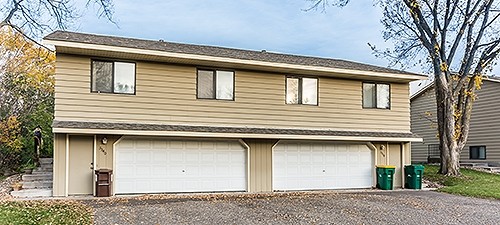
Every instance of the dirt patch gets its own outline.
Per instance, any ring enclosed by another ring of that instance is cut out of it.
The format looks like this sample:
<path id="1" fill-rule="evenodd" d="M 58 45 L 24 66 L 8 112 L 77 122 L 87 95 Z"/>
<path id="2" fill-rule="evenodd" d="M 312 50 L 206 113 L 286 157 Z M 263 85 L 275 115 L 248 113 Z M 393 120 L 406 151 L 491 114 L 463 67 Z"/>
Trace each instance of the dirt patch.
<path id="1" fill-rule="evenodd" d="M 422 179 L 422 187 L 427 188 L 440 188 L 444 187 L 444 186 L 436 182 L 434 182 L 424 179 Z"/>

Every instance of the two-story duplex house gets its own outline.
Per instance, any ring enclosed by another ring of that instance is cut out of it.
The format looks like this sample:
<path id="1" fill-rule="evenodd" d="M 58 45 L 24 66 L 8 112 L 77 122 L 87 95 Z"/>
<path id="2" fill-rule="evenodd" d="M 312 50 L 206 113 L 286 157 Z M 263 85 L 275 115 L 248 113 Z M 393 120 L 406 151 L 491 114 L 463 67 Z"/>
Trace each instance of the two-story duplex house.
<path id="1" fill-rule="evenodd" d="M 56 70 L 54 136 L 54 196 L 94 194 L 93 170 L 104 168 L 113 169 L 113 194 L 184 192 L 246 191 L 251 192 L 356 188 L 369 188 L 375 185 L 375 164 L 392 164 L 398 166 L 394 184 L 399 187 L 404 179 L 400 169 L 410 162 L 410 142 L 422 140 L 410 132 L 409 81 L 425 79 L 423 75 L 341 60 L 215 47 L 57 31 L 44 38 L 45 43 L 54 45 L 57 53 Z"/>

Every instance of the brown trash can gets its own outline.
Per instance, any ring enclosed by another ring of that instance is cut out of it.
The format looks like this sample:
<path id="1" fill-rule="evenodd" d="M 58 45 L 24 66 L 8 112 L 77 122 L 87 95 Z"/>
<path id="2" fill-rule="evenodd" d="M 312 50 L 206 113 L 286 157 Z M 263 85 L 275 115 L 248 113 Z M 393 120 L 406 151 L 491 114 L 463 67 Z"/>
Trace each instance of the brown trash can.
<path id="1" fill-rule="evenodd" d="M 99 197 L 107 197 L 111 196 L 112 178 L 111 180 L 112 170 L 108 169 L 100 169 L 95 171 L 96 177 L 96 196 Z"/>

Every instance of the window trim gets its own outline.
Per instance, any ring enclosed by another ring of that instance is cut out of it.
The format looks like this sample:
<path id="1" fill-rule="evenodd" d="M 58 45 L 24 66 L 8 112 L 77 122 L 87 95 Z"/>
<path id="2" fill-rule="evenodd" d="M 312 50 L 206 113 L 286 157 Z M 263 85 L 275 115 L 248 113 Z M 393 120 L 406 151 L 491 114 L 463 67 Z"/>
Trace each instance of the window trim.
<path id="1" fill-rule="evenodd" d="M 382 82 L 367 81 L 363 81 L 362 83 L 361 81 L 361 89 L 362 95 L 361 104 L 363 109 L 369 109 L 388 110 L 392 110 L 392 90 L 391 85 L 390 83 Z M 378 108 L 377 95 L 377 84 L 381 84 L 388 85 L 389 87 L 389 108 Z M 367 84 L 374 84 L 375 86 L 375 107 L 365 107 L 364 104 L 364 86 L 365 82 Z"/>
<path id="2" fill-rule="evenodd" d="M 473 146 L 469 146 L 469 159 L 472 160 L 486 160 L 487 158 L 487 150 L 486 145 L 477 145 Z M 472 153 L 471 155 L 472 149 L 473 148 L 478 148 L 478 158 L 472 158 Z M 482 147 L 484 147 L 484 158 L 479 158 L 479 149 Z"/>
<path id="3" fill-rule="evenodd" d="M 137 80 L 137 62 L 134 61 L 118 60 L 106 58 L 90 58 L 90 91 L 91 93 L 104 94 L 113 94 L 132 95 L 136 95 L 136 91 L 137 85 L 136 86 Z M 115 72 L 115 62 L 129 63 L 133 63 L 134 65 L 134 92 L 132 93 L 124 93 L 114 92 Z M 109 92 L 97 91 L 93 91 L 93 75 L 94 77 L 93 70 L 93 63 L 94 61 L 107 62 L 111 62 L 112 64 L 112 77 L 111 81 L 112 83 L 111 90 L 113 91 Z"/>
<path id="4" fill-rule="evenodd" d="M 284 80 L 285 84 L 285 105 L 300 105 L 315 106 L 319 106 L 320 101 L 319 88 L 319 77 L 312 76 L 294 75 L 286 75 Z M 316 79 L 316 95 L 317 99 L 316 100 L 316 104 L 304 104 L 302 103 L 303 85 L 303 78 L 312 79 Z M 294 104 L 287 103 L 287 96 L 288 84 L 287 79 L 289 78 L 294 78 L 298 79 L 298 89 L 299 87 L 298 94 L 298 103 Z"/>
<path id="5" fill-rule="evenodd" d="M 200 67 L 196 67 L 196 99 L 207 100 L 231 101 L 235 101 L 235 95 L 236 85 L 235 87 L 236 79 L 236 71 L 234 70 L 222 68 L 214 68 Z M 218 99 L 217 96 L 217 71 L 230 72 L 232 72 L 233 78 L 233 88 L 232 99 Z M 213 79 L 212 86 L 213 84 L 213 90 L 214 90 L 212 98 L 200 98 L 198 94 L 198 82 L 199 72 L 200 70 L 205 71 L 212 71 Z"/>

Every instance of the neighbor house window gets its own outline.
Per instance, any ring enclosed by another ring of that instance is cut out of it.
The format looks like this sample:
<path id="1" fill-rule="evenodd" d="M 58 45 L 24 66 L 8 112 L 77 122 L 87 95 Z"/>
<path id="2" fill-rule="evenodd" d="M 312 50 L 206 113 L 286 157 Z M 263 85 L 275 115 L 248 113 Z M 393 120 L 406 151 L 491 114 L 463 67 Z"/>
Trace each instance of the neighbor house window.
<path id="1" fill-rule="evenodd" d="M 370 83 L 363 83 L 363 108 L 373 108 L 386 109 L 390 109 L 390 85 L 388 84 Z"/>
<path id="2" fill-rule="evenodd" d="M 234 100 L 234 71 L 214 70 L 199 69 L 197 73 L 198 74 L 197 81 L 197 98 L 202 99 L 209 99 L 230 100 Z"/>
<path id="3" fill-rule="evenodd" d="M 318 105 L 318 78 L 294 77 L 286 77 L 286 104 L 299 104 L 314 105 Z"/>
<path id="4" fill-rule="evenodd" d="M 486 159 L 486 146 L 470 146 L 469 149 L 470 151 L 469 156 L 470 154 L 470 159 L 479 159 L 483 160 Z"/>
<path id="5" fill-rule="evenodd" d="M 123 62 L 119 62 L 99 60 L 92 60 L 92 92 L 103 93 L 135 94 L 135 63 Z"/>

